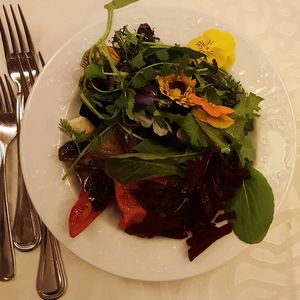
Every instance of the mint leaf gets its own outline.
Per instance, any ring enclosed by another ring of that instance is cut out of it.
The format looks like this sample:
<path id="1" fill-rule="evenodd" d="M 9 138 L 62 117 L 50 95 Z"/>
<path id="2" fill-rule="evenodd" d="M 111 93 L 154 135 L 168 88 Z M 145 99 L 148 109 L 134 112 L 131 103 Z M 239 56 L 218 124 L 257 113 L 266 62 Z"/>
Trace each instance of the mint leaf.
<path id="1" fill-rule="evenodd" d="M 251 175 L 251 179 L 244 180 L 242 186 L 236 192 L 234 198 L 227 202 L 225 212 L 235 211 L 236 219 L 232 219 L 233 229 L 236 235 L 243 241 L 250 244 L 257 243 L 263 240 L 272 222 L 274 211 L 274 198 L 272 190 L 265 177 L 257 170 L 251 167 L 249 170 Z"/>
<path id="2" fill-rule="evenodd" d="M 97 64 L 93 63 L 92 63 L 88 65 L 87 65 L 84 70 L 84 74 L 86 79 L 91 79 L 95 78 L 106 79 L 106 75 L 104 74 L 101 66 Z"/>
<path id="3" fill-rule="evenodd" d="M 137 55 L 132 59 L 130 63 L 133 68 L 140 68 L 144 66 L 146 64 L 143 58 L 143 56 L 140 50 Z"/>

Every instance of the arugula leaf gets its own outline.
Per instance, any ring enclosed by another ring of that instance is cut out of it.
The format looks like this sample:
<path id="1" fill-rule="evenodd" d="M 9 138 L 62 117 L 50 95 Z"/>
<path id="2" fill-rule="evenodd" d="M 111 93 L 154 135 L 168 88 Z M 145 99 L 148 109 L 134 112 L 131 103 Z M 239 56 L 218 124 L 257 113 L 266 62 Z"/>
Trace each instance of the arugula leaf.
<path id="1" fill-rule="evenodd" d="M 229 154 L 231 151 L 230 146 L 224 137 L 220 130 L 217 129 L 207 124 L 202 122 L 198 122 L 199 125 L 204 132 L 216 146 L 220 149 L 221 153 L 224 153 Z"/>
<path id="2" fill-rule="evenodd" d="M 274 212 L 274 198 L 272 190 L 265 177 L 258 171 L 250 166 L 249 170 L 251 175 L 251 179 L 244 180 L 242 187 L 237 190 L 234 198 L 227 202 L 225 212 L 235 211 L 237 218 L 232 220 L 234 233 L 244 242 L 252 244 L 262 241 L 266 234 L 272 221 Z"/>
<path id="3" fill-rule="evenodd" d="M 109 126 L 97 135 L 93 137 L 93 138 L 90 142 L 81 152 L 79 148 L 78 147 L 79 153 L 79 154 L 75 160 L 64 175 L 62 179 L 66 179 L 80 160 L 83 157 L 90 152 L 100 147 L 104 144 L 107 139 L 112 133 L 114 129 L 114 127 L 113 126 Z"/>
<path id="4" fill-rule="evenodd" d="M 160 112 L 161 115 L 167 118 L 171 121 L 176 123 L 178 126 L 182 128 L 189 138 L 190 145 L 194 147 L 196 149 L 200 149 L 203 147 L 207 147 L 207 142 L 205 137 L 201 131 L 197 123 L 191 114 L 192 113 L 189 113 L 185 116 L 178 114 L 174 114 L 166 112 Z"/>
<path id="5" fill-rule="evenodd" d="M 225 135 L 231 139 L 233 141 L 238 142 L 244 137 L 245 133 L 244 129 L 246 122 L 246 120 L 244 119 L 235 119 L 235 122 L 229 127 L 225 129 L 224 130 Z"/>
<path id="6" fill-rule="evenodd" d="M 106 160 L 104 166 L 104 170 L 107 175 L 113 179 L 123 184 L 125 184 L 139 180 L 153 178 L 158 177 L 173 176 L 173 175 L 182 177 L 183 178 L 185 174 L 185 168 L 181 165 L 170 159 L 160 159 L 148 160 L 137 158 L 138 157 L 118 158 L 113 157 Z"/>
<path id="7" fill-rule="evenodd" d="M 234 116 L 245 118 L 252 118 L 255 116 L 255 112 L 257 112 L 260 110 L 259 103 L 264 99 L 252 93 L 251 93 L 247 96 L 245 95 L 241 96 L 240 102 L 234 107 L 235 112 Z"/>
<path id="8" fill-rule="evenodd" d="M 251 138 L 245 137 L 244 138 L 240 140 L 241 147 L 238 153 L 239 155 L 240 161 L 242 166 L 245 166 L 246 162 L 247 161 L 252 162 L 254 161 L 256 157 L 256 153 L 255 148 L 254 148 L 250 139 Z"/>

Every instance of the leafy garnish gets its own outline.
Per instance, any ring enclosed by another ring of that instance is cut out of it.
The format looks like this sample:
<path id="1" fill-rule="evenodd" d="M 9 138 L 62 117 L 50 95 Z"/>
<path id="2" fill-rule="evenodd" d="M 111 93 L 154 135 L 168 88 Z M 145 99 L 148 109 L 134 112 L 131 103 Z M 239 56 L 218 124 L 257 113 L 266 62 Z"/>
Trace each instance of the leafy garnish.
<path id="1" fill-rule="evenodd" d="M 60 131 L 62 132 L 75 142 L 78 146 L 78 144 L 89 139 L 84 130 L 80 132 L 75 131 L 70 124 L 67 119 L 60 119 L 59 125 L 58 126 Z"/>
<path id="2" fill-rule="evenodd" d="M 233 229 L 236 235 L 243 241 L 251 244 L 260 242 L 265 236 L 273 219 L 274 209 L 274 198 L 272 190 L 265 177 L 258 171 L 252 167 L 249 167 L 251 178 L 243 181 L 242 187 L 237 190 L 233 199 L 229 201 L 226 207 L 226 211 L 235 211 L 236 219 L 232 219 L 233 225 Z"/>
<path id="3" fill-rule="evenodd" d="M 136 157 L 123 157 L 117 158 L 113 157 L 106 160 L 104 166 L 104 170 L 107 175 L 113 179 L 123 184 L 134 182 L 138 180 L 153 178 L 158 177 L 163 177 L 176 175 L 184 178 L 185 171 L 185 167 L 179 164 L 175 161 L 171 159 L 143 159 Z"/>

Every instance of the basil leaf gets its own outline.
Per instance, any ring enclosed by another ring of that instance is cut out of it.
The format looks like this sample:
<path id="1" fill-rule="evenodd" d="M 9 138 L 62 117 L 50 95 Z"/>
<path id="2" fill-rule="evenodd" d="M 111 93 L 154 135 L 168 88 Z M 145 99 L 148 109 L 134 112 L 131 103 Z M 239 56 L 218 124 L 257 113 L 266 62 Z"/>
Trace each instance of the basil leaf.
<path id="1" fill-rule="evenodd" d="M 236 196 L 227 203 L 225 211 L 227 212 L 231 211 L 235 211 L 236 215 L 236 219 L 232 220 L 233 225 L 233 229 L 236 235 L 243 241 L 250 244 L 257 243 L 263 240 L 268 230 L 273 219 L 274 209 L 274 198 L 272 190 L 265 177 L 258 171 L 250 166 L 249 170 L 251 175 L 251 179 L 244 180 L 242 186 L 236 192 Z"/>
<path id="2" fill-rule="evenodd" d="M 123 184 L 125 184 L 136 181 L 144 179 L 177 175 L 183 178 L 185 174 L 185 168 L 171 159 L 160 159 L 148 160 L 142 159 L 135 157 L 121 158 L 117 158 L 113 157 L 106 160 L 104 166 L 104 170 L 107 175 L 113 179 Z"/>

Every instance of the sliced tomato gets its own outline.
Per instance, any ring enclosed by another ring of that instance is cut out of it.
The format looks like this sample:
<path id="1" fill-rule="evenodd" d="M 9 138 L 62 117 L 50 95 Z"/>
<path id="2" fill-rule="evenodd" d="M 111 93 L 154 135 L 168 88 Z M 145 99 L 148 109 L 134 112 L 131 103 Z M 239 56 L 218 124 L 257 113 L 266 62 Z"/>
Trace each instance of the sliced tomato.
<path id="1" fill-rule="evenodd" d="M 69 233 L 72 238 L 75 237 L 82 232 L 85 228 L 89 226 L 89 224 L 93 222 L 93 220 L 102 212 L 100 211 L 94 211 L 92 207 L 92 205 L 89 199 L 88 198 L 87 193 L 83 190 L 81 190 L 80 193 L 79 198 L 74 205 L 71 210 L 69 217 Z"/>
<path id="2" fill-rule="evenodd" d="M 119 227 L 124 230 L 134 223 L 139 223 L 143 221 L 147 213 L 145 209 L 141 206 L 131 193 L 130 190 L 136 189 L 138 185 L 136 182 L 127 184 L 122 184 L 115 182 L 115 187 L 116 201 L 119 208 L 122 214 L 122 218 L 119 224 Z M 163 184 L 167 184 L 169 178 L 163 177 L 165 178 L 154 178 L 148 181 L 154 181 Z"/>

